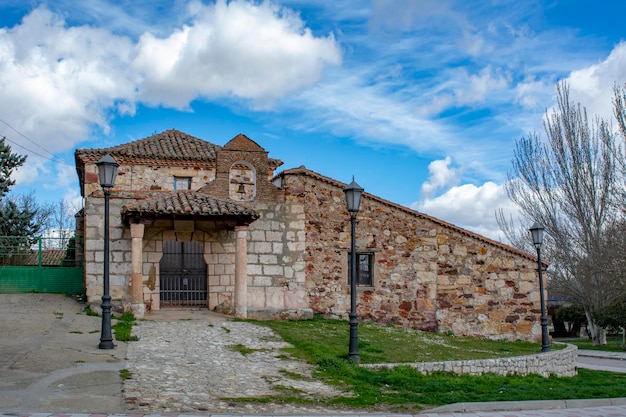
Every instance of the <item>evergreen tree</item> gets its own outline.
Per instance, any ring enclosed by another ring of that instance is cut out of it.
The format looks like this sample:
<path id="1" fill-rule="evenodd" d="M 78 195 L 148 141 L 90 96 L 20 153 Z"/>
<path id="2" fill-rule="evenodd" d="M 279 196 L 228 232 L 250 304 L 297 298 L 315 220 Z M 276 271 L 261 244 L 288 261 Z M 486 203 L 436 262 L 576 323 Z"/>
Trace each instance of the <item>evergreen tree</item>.
<path id="1" fill-rule="evenodd" d="M 40 223 L 36 220 L 37 214 L 37 205 L 32 196 L 26 196 L 25 198 L 7 197 L 10 187 L 15 184 L 15 180 L 10 179 L 14 169 L 23 165 L 27 158 L 11 151 L 11 147 L 5 143 L 5 138 L 0 138 L 0 260 L 4 264 L 16 262 L 16 255 L 30 247 L 30 237 L 39 231 Z"/>
<path id="2" fill-rule="evenodd" d="M 11 152 L 11 147 L 5 143 L 5 137 L 0 138 L 0 200 L 8 193 L 10 187 L 15 184 L 15 180 L 12 180 L 10 177 L 14 169 L 23 165 L 26 160 L 26 156 L 22 156 Z"/>

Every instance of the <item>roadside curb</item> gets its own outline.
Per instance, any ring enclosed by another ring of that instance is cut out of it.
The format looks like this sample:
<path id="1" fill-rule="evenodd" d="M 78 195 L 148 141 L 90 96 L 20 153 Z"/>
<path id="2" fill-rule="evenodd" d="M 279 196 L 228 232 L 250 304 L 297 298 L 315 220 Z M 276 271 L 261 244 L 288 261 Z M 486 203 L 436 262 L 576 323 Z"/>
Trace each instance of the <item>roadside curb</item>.
<path id="1" fill-rule="evenodd" d="M 611 398 L 607 399 L 587 399 L 565 400 L 548 400 L 526 401 L 477 402 L 467 402 L 451 404 L 427 410 L 429 413 L 461 412 L 496 411 L 515 411 L 538 410 L 565 409 L 594 407 L 615 406 L 621 406 L 626 405 L 626 398 Z"/>

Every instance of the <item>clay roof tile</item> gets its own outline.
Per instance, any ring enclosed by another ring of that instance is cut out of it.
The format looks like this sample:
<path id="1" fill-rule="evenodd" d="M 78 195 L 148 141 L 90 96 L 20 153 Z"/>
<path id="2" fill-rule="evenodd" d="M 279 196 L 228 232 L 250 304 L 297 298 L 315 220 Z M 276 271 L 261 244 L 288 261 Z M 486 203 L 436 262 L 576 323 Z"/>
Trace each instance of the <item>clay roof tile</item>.
<path id="1" fill-rule="evenodd" d="M 251 208 L 229 201 L 220 200 L 200 192 L 189 190 L 182 190 L 178 191 L 165 193 L 164 194 L 138 201 L 125 205 L 122 209 L 123 215 L 140 215 L 145 214 L 158 215 L 162 214 L 169 215 L 194 215 L 210 217 L 233 216 L 247 218 L 251 220 L 258 218 L 258 213 Z"/>

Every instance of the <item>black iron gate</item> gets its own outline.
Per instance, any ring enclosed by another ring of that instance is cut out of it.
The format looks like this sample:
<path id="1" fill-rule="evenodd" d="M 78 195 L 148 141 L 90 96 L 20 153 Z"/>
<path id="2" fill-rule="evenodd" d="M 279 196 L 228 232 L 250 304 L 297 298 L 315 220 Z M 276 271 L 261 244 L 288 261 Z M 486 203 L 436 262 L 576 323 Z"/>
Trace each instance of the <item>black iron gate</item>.
<path id="1" fill-rule="evenodd" d="M 197 242 L 188 242 L 166 241 L 163 248 L 163 256 L 160 262 L 160 302 L 162 306 L 207 306 L 207 266 L 203 257 L 203 246 Z"/>

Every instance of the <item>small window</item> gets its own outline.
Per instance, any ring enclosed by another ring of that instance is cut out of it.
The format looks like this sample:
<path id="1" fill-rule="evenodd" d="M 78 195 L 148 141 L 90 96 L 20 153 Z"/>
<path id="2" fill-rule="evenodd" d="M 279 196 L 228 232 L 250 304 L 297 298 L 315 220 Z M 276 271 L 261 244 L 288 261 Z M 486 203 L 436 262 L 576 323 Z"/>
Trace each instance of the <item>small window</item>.
<path id="1" fill-rule="evenodd" d="M 191 185 L 192 179 L 191 177 L 176 177 L 175 175 L 174 180 L 174 190 L 187 190 L 191 189 Z"/>
<path id="2" fill-rule="evenodd" d="M 356 285 L 361 286 L 373 286 L 373 272 L 374 274 L 373 265 L 373 253 L 357 253 Z M 351 254 L 349 251 L 348 256 L 348 284 L 350 284 L 351 264 Z"/>

